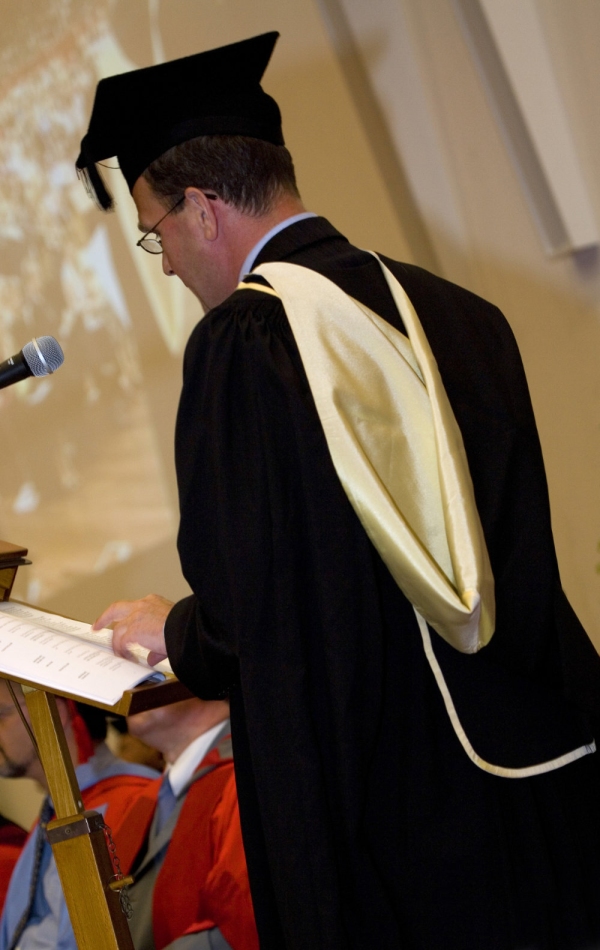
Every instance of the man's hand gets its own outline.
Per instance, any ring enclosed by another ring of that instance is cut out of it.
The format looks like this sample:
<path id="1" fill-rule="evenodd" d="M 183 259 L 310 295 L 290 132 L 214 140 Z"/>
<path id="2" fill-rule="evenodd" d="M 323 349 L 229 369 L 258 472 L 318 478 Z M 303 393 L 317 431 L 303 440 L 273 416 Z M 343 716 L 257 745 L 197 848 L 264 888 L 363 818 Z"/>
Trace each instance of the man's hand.
<path id="1" fill-rule="evenodd" d="M 96 630 L 113 625 L 113 639 L 112 644 L 114 653 L 124 657 L 128 657 L 128 644 L 137 643 L 149 650 L 148 663 L 154 665 L 167 657 L 163 626 L 174 603 L 159 595 L 151 594 L 139 600 L 115 602 L 108 607 L 94 623 L 92 629 Z"/>

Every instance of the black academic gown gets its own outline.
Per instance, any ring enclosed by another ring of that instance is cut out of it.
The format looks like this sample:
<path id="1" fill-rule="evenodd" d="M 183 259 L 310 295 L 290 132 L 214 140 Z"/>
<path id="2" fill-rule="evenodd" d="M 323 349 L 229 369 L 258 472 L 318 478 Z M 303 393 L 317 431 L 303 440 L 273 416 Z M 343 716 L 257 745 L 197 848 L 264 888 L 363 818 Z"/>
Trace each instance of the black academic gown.
<path id="1" fill-rule="evenodd" d="M 176 457 L 181 509 L 179 547 L 183 571 L 195 594 L 174 606 L 166 625 L 167 649 L 177 675 L 204 699 L 229 694 L 240 809 L 262 950 L 522 950 L 582 950 L 600 943 L 600 787 L 596 754 L 534 778 L 501 779 L 474 766 L 458 741 L 425 655 L 413 611 L 368 539 L 336 476 L 291 328 L 278 299 L 252 290 L 237 292 L 196 326 L 187 347 L 176 437 Z M 497 631 L 489 646 L 473 657 L 459 654 L 433 633 L 435 649 L 467 734 L 481 757 L 509 768 L 539 763 L 591 742 L 600 699 L 600 661 L 560 590 L 541 452 L 521 361 L 509 327 L 496 307 L 414 266 L 387 261 L 412 300 L 429 340 L 463 436 L 496 584 Z M 403 330 L 377 261 L 353 247 L 323 219 L 308 219 L 289 227 L 266 244 L 256 263 L 281 259 L 316 269 Z"/>

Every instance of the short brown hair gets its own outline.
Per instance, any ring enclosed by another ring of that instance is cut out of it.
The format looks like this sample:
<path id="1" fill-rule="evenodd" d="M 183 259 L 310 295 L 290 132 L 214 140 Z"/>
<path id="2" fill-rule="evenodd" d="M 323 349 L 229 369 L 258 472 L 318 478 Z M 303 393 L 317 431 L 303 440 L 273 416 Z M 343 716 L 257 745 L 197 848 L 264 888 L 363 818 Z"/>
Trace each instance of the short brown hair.
<path id="1" fill-rule="evenodd" d="M 153 162 L 144 172 L 144 176 L 157 196 L 172 201 L 183 195 L 187 186 L 213 192 L 221 199 L 242 212 L 257 216 L 267 213 L 280 195 L 287 194 L 299 197 L 292 158 L 287 149 L 259 139 L 234 135 L 207 135 L 194 138 L 170 149 Z"/>

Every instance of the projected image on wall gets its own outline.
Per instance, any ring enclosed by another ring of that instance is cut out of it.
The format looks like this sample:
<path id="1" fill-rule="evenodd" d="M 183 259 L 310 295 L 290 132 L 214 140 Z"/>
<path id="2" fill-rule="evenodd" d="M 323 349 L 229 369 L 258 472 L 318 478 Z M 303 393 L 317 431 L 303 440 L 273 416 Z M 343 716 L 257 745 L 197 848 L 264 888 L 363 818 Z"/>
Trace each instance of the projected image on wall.
<path id="1" fill-rule="evenodd" d="M 179 281 L 165 280 L 159 262 L 134 247 L 139 236 L 134 208 L 119 171 L 105 170 L 117 202 L 117 214 L 102 215 L 86 194 L 73 167 L 86 126 L 97 79 L 138 66 L 125 54 L 118 28 L 119 2 L 36 1 L 17 5 L 3 11 L 3 31 L 0 46 L 0 360 L 15 354 L 32 336 L 55 335 L 65 353 L 65 363 L 55 376 L 27 380 L 0 392 L 0 537 L 29 547 L 34 564 L 20 575 L 16 594 L 33 603 L 48 602 L 63 590 L 163 543 L 176 529 L 176 504 L 165 473 L 165 457 L 156 432 L 156 408 L 162 396 L 154 390 L 153 366 L 168 362 L 177 374 L 181 351 L 192 326 L 201 316 L 199 305 Z M 156 62 L 163 58 L 156 1 L 137 5 L 138 29 L 147 31 Z"/>

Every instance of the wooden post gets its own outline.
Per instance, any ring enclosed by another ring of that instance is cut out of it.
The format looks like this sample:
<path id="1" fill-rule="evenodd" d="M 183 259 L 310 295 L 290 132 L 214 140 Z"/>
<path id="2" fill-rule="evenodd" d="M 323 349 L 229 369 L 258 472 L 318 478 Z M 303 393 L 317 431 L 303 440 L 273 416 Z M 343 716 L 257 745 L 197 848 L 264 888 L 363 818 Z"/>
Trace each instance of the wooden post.
<path id="1" fill-rule="evenodd" d="M 75 937 L 79 950 L 134 950 L 126 918 L 121 908 L 119 891 L 133 879 L 120 879 L 114 869 L 101 815 L 93 811 L 84 811 L 80 792 L 54 695 L 34 682 L 17 680 L 23 689 L 39 754 L 57 818 L 48 823 L 47 830 Z M 115 706 L 84 700 L 90 704 L 117 714 L 126 715 L 184 700 L 193 694 L 173 678 L 161 684 L 144 684 L 126 692 Z M 18 566 L 31 563 L 24 558 L 28 550 L 0 540 L 0 601 L 8 601 Z M 82 698 L 74 694 L 58 691 L 56 695 L 75 700 Z M 0 677 L 15 681 L 15 677 L 0 670 Z"/>
<path id="2" fill-rule="evenodd" d="M 106 841 L 102 816 L 92 811 L 84 812 L 80 792 L 54 695 L 24 685 L 25 699 L 57 818 L 48 823 L 47 829 L 68 910 L 79 950 L 134 950 L 126 918 L 122 911 L 118 893 L 118 885 Z"/>

